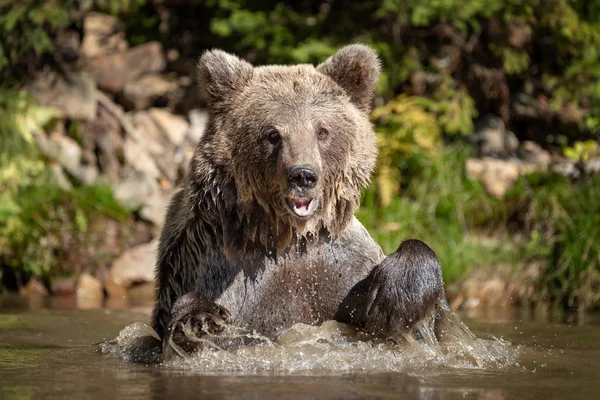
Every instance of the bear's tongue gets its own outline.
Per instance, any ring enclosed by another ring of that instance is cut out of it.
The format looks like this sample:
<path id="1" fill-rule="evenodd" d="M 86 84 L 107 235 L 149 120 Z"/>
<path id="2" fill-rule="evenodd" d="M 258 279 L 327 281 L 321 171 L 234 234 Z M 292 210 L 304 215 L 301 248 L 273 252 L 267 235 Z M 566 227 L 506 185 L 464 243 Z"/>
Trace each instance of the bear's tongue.
<path id="1" fill-rule="evenodd" d="M 314 209 L 315 203 L 312 198 L 308 197 L 303 197 L 305 198 L 300 198 L 288 199 L 288 203 L 289 203 L 293 212 L 297 215 L 301 217 L 305 217 L 310 215 Z"/>

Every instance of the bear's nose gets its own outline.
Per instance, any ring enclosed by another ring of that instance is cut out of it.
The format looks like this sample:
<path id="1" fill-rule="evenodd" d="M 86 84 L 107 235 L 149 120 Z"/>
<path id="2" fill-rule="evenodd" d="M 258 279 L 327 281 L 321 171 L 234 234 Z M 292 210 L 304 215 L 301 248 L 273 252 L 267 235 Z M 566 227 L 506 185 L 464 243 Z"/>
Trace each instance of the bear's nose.
<path id="1" fill-rule="evenodd" d="M 289 172 L 288 177 L 288 181 L 291 185 L 296 186 L 300 188 L 314 188 L 318 180 L 318 176 L 314 169 L 307 167 L 293 167 Z"/>

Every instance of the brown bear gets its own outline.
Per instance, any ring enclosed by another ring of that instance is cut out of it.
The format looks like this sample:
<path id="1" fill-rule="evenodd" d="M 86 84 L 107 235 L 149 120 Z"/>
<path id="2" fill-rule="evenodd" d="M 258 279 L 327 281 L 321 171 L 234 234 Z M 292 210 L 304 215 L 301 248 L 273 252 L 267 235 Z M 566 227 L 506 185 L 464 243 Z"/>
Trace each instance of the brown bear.
<path id="1" fill-rule="evenodd" d="M 377 54 L 365 45 L 355 44 L 344 47 L 320 65 L 266 66 L 256 67 L 232 55 L 219 50 L 206 51 L 201 57 L 198 66 L 200 85 L 206 92 L 210 118 L 205 133 L 198 145 L 184 186 L 172 199 L 161 236 L 156 273 L 157 290 L 152 325 L 162 338 L 187 325 L 201 333 L 218 334 L 226 323 L 248 327 L 268 337 L 275 337 L 295 323 L 318 324 L 333 318 L 379 336 L 409 332 L 415 324 L 434 314 L 436 307 L 446 307 L 441 268 L 433 251 L 420 240 L 404 241 L 395 253 L 386 257 L 354 215 L 362 188 L 367 185 L 376 162 L 377 151 L 376 138 L 369 117 L 374 90 L 381 72 Z"/>

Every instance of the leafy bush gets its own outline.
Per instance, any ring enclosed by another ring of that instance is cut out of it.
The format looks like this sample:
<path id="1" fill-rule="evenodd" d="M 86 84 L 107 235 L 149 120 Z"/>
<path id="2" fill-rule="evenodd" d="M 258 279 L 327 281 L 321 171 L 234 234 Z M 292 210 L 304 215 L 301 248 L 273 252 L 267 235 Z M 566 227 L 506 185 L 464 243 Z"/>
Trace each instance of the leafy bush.
<path id="1" fill-rule="evenodd" d="M 23 61 L 23 58 L 34 57 L 38 58 L 53 49 L 50 35 L 58 29 L 66 27 L 70 22 L 68 5 L 73 1 L 52 0 L 18 1 L 14 0 L 0 3 L 0 70 L 11 64 L 17 64 Z"/>

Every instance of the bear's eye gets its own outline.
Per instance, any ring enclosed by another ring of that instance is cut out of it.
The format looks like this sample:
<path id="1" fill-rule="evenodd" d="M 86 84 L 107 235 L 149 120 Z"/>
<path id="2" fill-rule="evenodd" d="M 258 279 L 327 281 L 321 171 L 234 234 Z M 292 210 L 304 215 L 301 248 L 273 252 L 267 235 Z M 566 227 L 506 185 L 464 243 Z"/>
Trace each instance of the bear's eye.
<path id="1" fill-rule="evenodd" d="M 317 133 L 317 135 L 318 139 L 322 140 L 326 139 L 329 135 L 329 134 L 328 130 L 324 128 L 320 128 Z"/>
<path id="2" fill-rule="evenodd" d="M 265 135 L 265 136 L 270 143 L 276 145 L 274 144 L 278 144 L 281 140 L 281 135 L 279 131 L 274 128 L 270 128 L 266 130 Z"/>

